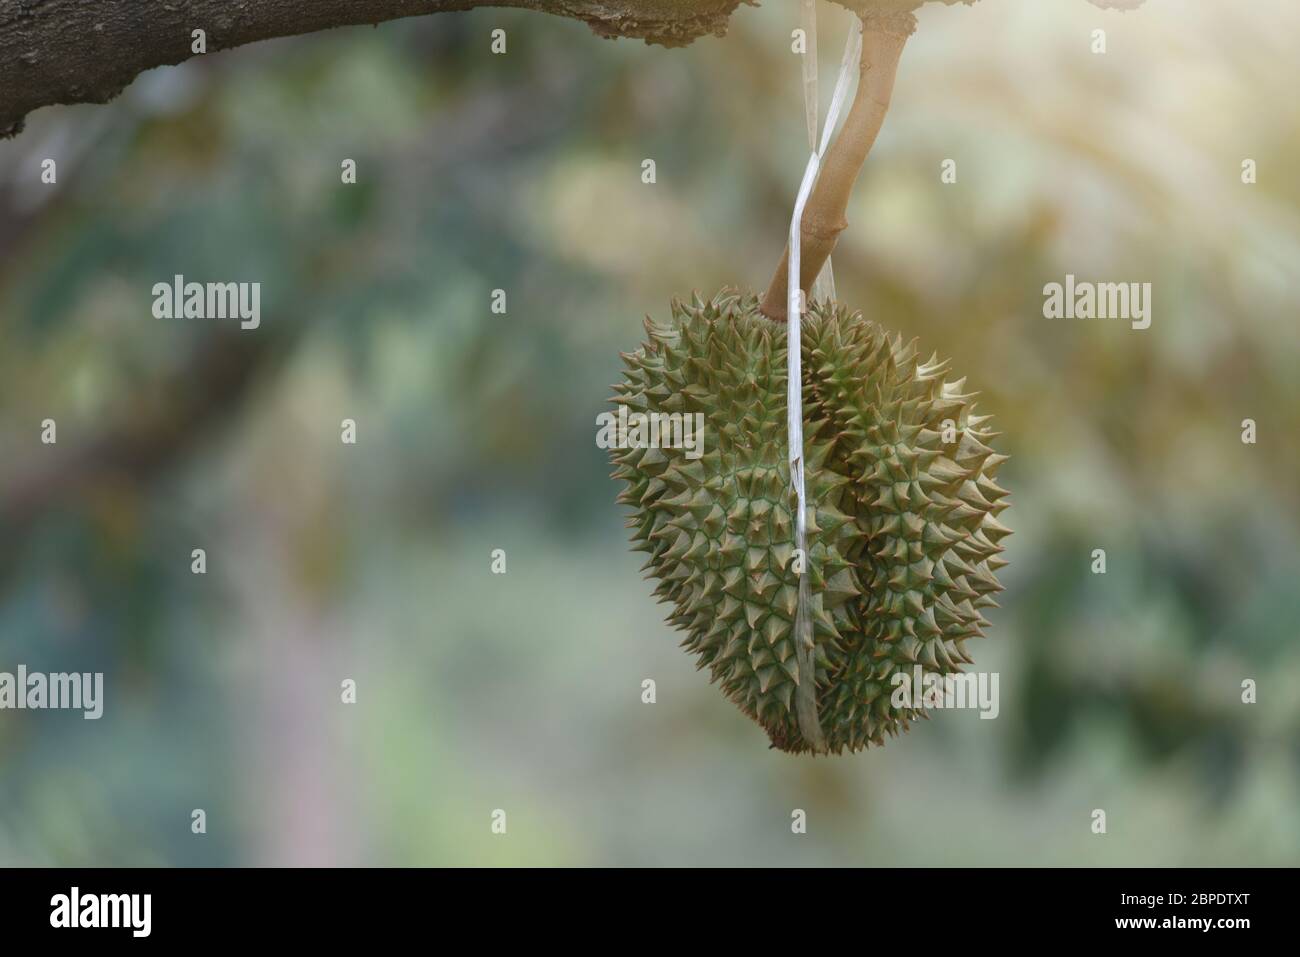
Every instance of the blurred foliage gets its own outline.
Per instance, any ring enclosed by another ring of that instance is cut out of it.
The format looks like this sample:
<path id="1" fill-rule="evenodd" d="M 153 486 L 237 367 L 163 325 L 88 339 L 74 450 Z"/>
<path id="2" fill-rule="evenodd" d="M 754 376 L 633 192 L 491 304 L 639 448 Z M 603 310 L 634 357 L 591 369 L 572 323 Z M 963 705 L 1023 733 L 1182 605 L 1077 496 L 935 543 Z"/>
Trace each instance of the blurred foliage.
<path id="1" fill-rule="evenodd" d="M 778 257 L 806 145 L 789 9 L 742 10 L 728 36 L 672 51 L 598 40 L 579 24 L 522 12 L 478 11 L 266 43 L 146 74 L 112 105 L 44 110 L 0 158 L 0 669 L 106 671 L 107 711 L 98 723 L 67 713 L 0 712 L 0 863 L 742 864 L 1300 864 L 1300 691 L 1298 501 L 1300 237 L 1300 121 L 1293 50 L 1300 9 L 1279 0 L 1240 13 L 1206 0 L 1113 15 L 1086 6 L 1012 2 L 922 10 L 885 128 L 856 193 L 834 265 L 841 298 L 954 360 L 1005 433 L 1009 583 L 976 667 L 1001 672 L 1002 715 L 941 714 L 883 750 L 826 761 L 782 756 L 690 666 L 626 549 L 607 461 L 592 439 L 620 360 L 672 295 L 765 284 Z M 152 319 L 149 289 L 177 275 L 262 282 L 261 330 Z M 1154 283 L 1154 325 L 1043 319 L 1042 286 L 1065 276 Z M 843 15 L 823 5 L 823 76 L 833 76 Z M 43 157 L 59 158 L 58 186 L 38 184 Z M 510 54 L 490 56 L 488 34 L 507 27 Z M 59 421 L 56 450 L 37 441 L 45 417 Z M 791 808 L 808 810 L 809 834 L 789 834 Z M 207 548 L 209 575 L 189 574 L 193 547 Z M 508 837 L 489 834 L 492 809 L 508 810 Z M 359 422 L 358 446 L 338 442 L 343 417 Z M 1091 809 L 1107 809 L 1110 834 L 1089 833 Z M 207 810 L 209 834 L 190 835 L 190 809 Z M 338 183 L 342 158 L 357 160 L 359 184 Z M 1259 681 L 1259 704 L 1240 704 L 1242 678 Z M 942 159 L 958 160 L 958 184 L 939 185 Z M 339 703 L 342 678 L 358 680 L 358 704 Z M 1108 54 L 1088 53 L 1095 26 L 1108 30 Z M 508 574 L 489 574 L 491 549 L 507 550 Z M 658 704 L 640 704 L 642 678 L 657 679 Z M 1089 573 L 1092 549 L 1107 549 L 1108 574 Z M 1259 184 L 1240 183 L 1244 157 L 1258 160 Z M 508 314 L 489 312 L 492 289 L 508 291 Z M 1245 417 L 1258 421 L 1258 445 L 1239 441 Z M 639 179 L 645 157 L 657 160 L 657 185 Z M 173 417 L 165 442 L 137 438 Z"/>

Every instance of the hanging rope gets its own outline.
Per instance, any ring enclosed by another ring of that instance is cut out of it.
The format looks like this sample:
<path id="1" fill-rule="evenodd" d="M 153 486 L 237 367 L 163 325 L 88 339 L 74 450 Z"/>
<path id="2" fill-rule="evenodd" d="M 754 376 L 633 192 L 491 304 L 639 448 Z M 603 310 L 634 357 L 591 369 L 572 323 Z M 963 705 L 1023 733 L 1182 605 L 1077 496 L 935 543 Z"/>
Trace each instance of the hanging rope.
<path id="1" fill-rule="evenodd" d="M 795 645 L 799 676 L 795 698 L 797 719 L 801 735 L 815 751 L 825 751 L 825 741 L 819 723 L 816 700 L 815 651 L 812 633 L 810 588 L 807 575 L 808 559 L 806 548 L 806 497 L 803 464 L 803 426 L 801 348 L 801 321 L 805 303 L 800 284 L 800 238 L 803 213 L 820 169 L 821 160 L 832 138 L 861 54 L 861 22 L 855 14 L 852 20 L 839 74 L 819 143 L 813 145 L 796 200 L 790 228 L 787 283 L 787 375 L 788 379 L 787 412 L 790 478 L 797 505 L 794 546 L 801 563 L 795 626 Z M 804 52 L 805 104 L 809 93 L 808 62 L 815 69 L 815 22 L 812 32 L 807 34 L 812 54 Z M 812 4 L 805 2 L 803 10 L 806 30 Z M 812 88 L 814 118 L 816 109 L 815 78 Z M 815 21 L 815 8 L 810 14 Z"/>

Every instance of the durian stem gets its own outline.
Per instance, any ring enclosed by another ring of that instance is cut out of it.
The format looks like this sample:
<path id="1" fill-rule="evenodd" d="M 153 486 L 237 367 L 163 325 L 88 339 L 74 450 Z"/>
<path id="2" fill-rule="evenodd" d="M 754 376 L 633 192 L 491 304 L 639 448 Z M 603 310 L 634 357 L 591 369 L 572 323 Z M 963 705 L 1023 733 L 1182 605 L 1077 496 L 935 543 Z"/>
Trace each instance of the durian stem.
<path id="1" fill-rule="evenodd" d="M 915 27 L 913 14 L 869 14 L 864 15 L 859 84 L 849 113 L 840 132 L 825 154 L 818 180 L 807 202 L 801 224 L 800 286 L 806 293 L 833 251 L 840 234 L 847 226 L 846 213 L 849 197 L 862 166 L 880 130 L 889 106 L 900 56 L 907 39 Z M 786 321 L 788 254 L 788 245 L 759 308 L 764 315 L 781 322 Z"/>

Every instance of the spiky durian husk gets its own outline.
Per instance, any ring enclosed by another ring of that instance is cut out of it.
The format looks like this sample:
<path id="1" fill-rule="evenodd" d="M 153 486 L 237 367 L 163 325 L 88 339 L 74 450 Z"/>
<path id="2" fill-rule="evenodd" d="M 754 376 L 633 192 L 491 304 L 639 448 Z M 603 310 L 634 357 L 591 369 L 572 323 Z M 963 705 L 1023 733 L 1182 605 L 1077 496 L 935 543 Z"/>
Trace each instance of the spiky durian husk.
<path id="1" fill-rule="evenodd" d="M 965 645 L 987 625 L 980 610 L 993 605 L 1005 529 L 995 518 L 1007 503 L 993 476 L 1004 459 L 984 443 L 994 436 L 959 381 L 946 381 L 947 361 L 920 360 L 915 347 L 836 303 L 816 303 L 804 318 L 802 344 L 809 582 L 811 587 L 817 709 L 828 752 L 856 751 L 907 728 L 924 710 L 891 706 L 894 674 L 920 663 L 927 672 L 947 674 L 970 662 Z M 633 547 L 651 554 L 645 569 L 660 582 L 654 593 L 674 607 L 668 621 L 688 634 L 683 644 L 734 702 L 767 730 L 774 746 L 792 752 L 812 750 L 800 732 L 792 698 L 800 680 L 793 631 L 799 583 L 793 564 L 793 503 L 786 452 L 786 330 L 759 313 L 757 298 L 724 291 L 711 301 L 673 302 L 671 322 L 663 326 L 646 319 L 647 343 L 624 358 L 628 370 L 612 401 L 632 412 L 704 413 L 704 456 L 691 461 L 681 449 L 614 448 L 615 475 L 628 483 L 618 500 L 632 506 Z M 955 440 L 943 443 L 945 419 L 955 426 Z"/>

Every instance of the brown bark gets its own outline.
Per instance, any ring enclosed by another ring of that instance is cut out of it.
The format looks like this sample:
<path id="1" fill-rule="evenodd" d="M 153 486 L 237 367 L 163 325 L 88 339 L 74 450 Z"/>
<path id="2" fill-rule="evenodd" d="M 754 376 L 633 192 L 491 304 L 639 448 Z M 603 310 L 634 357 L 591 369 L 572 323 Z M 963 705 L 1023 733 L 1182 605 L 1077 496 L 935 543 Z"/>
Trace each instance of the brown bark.
<path id="1" fill-rule="evenodd" d="M 207 53 L 266 39 L 313 32 L 336 27 L 377 23 L 400 18 L 493 6 L 542 11 L 585 21 L 600 36 L 637 38 L 667 46 L 682 46 L 705 34 L 724 34 L 730 15 L 743 0 L 0 0 L 0 139 L 19 133 L 29 112 L 50 104 L 105 103 L 117 95 L 140 73 L 154 67 L 179 63 L 192 57 L 192 30 L 204 29 Z"/>
<path id="2" fill-rule="evenodd" d="M 868 14 L 864 21 L 859 83 L 852 106 L 842 128 L 824 156 L 820 175 L 806 205 L 800 228 L 800 287 L 806 292 L 831 254 L 840 234 L 847 227 L 846 208 L 857 176 L 880 130 L 889 106 L 900 56 L 916 22 L 911 14 L 883 15 Z M 789 248 L 788 244 L 761 304 L 761 311 L 774 320 L 785 321 L 787 310 L 787 280 Z"/>

